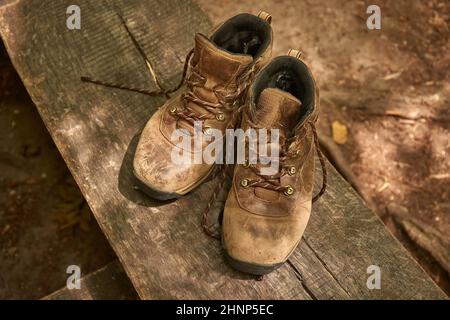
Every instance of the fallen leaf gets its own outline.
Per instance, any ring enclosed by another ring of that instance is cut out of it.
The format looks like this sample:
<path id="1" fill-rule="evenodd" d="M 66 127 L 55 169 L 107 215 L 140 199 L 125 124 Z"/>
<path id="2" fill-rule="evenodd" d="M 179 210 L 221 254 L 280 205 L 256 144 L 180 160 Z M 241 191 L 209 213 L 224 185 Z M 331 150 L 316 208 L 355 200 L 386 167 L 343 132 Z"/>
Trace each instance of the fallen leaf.
<path id="1" fill-rule="evenodd" d="M 348 138 L 348 130 L 346 126 L 338 121 L 333 121 L 332 126 L 332 132 L 333 140 L 338 144 L 344 144 L 347 142 Z"/>
<path id="2" fill-rule="evenodd" d="M 450 173 L 442 173 L 438 174 L 434 174 L 430 175 L 430 178 L 433 179 L 449 179 L 450 177 Z"/>
<path id="3" fill-rule="evenodd" d="M 390 186 L 389 182 L 385 181 L 387 182 L 383 182 L 385 183 L 377 189 L 377 192 L 381 192 L 388 188 Z"/>
<path id="4" fill-rule="evenodd" d="M 401 70 L 398 72 L 387 75 L 382 79 L 386 81 L 387 81 L 391 80 L 396 79 L 403 73 L 403 70 Z"/>

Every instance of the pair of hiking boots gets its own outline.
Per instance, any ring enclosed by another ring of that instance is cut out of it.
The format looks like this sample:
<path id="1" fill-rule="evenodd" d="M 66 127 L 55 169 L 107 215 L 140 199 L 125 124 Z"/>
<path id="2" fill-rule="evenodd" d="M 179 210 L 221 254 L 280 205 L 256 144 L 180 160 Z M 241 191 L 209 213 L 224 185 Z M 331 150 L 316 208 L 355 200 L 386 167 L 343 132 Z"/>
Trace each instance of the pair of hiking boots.
<path id="1" fill-rule="evenodd" d="M 271 16 L 263 11 L 257 15 L 240 14 L 228 20 L 216 28 L 209 37 L 199 34 L 195 34 L 195 46 L 186 59 L 182 82 L 185 86 L 182 92 L 171 98 L 150 118 L 141 135 L 133 162 L 134 174 L 139 188 L 153 198 L 160 200 L 176 199 L 192 191 L 216 172 L 217 164 L 200 163 L 174 163 L 171 158 L 174 148 L 184 148 L 171 139 L 175 130 L 182 129 L 189 135 L 193 135 L 195 121 L 201 121 L 205 135 L 211 128 L 220 130 L 224 139 L 225 129 L 279 129 L 279 144 L 278 171 L 270 175 L 262 174 L 263 164 L 251 163 L 248 159 L 235 166 L 231 189 L 224 207 L 222 226 L 222 241 L 227 260 L 236 269 L 256 275 L 267 274 L 284 263 L 297 246 L 307 225 L 311 211 L 314 169 L 314 150 L 320 155 L 314 124 L 318 116 L 319 103 L 318 90 L 309 68 L 300 59 L 300 52 L 291 49 L 287 55 L 277 57 L 270 61 L 272 42 Z M 188 148 L 187 153 L 203 152 L 210 142 L 204 141 L 199 150 Z M 324 185 L 318 196 L 324 192 Z M 169 92 L 180 89 L 181 85 Z"/>

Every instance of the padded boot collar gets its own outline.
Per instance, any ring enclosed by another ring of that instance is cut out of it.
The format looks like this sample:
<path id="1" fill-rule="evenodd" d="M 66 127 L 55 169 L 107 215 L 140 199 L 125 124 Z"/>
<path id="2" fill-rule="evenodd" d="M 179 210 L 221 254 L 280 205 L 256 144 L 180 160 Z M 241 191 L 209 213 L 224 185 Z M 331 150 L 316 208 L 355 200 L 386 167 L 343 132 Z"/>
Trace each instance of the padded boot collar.
<path id="1" fill-rule="evenodd" d="M 303 61 L 296 57 L 288 56 L 280 56 L 275 58 L 265 67 L 261 70 L 255 78 L 254 82 L 250 88 L 248 105 L 250 117 L 254 118 L 256 108 L 261 92 L 267 88 L 278 88 L 288 92 L 298 99 L 302 102 L 302 109 L 297 120 L 296 130 L 300 129 L 307 121 L 316 121 L 318 116 L 319 108 L 319 102 L 318 89 L 312 74 L 308 66 Z"/>

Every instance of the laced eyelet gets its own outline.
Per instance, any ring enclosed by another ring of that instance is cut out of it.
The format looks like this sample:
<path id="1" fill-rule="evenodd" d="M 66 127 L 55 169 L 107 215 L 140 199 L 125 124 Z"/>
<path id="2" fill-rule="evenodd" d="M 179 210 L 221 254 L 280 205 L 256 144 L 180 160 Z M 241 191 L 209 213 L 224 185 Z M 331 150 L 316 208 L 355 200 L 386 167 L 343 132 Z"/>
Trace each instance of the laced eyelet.
<path id="1" fill-rule="evenodd" d="M 249 183 L 248 179 L 243 179 L 240 181 L 240 185 L 245 188 L 248 187 Z"/>
<path id="2" fill-rule="evenodd" d="M 296 168 L 293 166 L 292 166 L 288 168 L 288 173 L 291 177 L 292 176 L 296 173 Z"/>
<path id="3" fill-rule="evenodd" d="M 250 167 L 250 163 L 248 159 L 245 159 L 242 165 L 245 169 L 246 168 Z"/>
<path id="4" fill-rule="evenodd" d="M 223 113 L 219 113 L 216 115 L 216 119 L 219 121 L 224 121 L 225 119 L 225 115 Z"/>
<path id="5" fill-rule="evenodd" d="M 284 194 L 288 196 L 290 196 L 294 194 L 295 190 L 292 186 L 288 185 L 285 188 Z"/>
<path id="6" fill-rule="evenodd" d="M 177 111 L 177 107 L 175 106 L 171 106 L 169 109 L 170 114 L 175 114 Z"/>

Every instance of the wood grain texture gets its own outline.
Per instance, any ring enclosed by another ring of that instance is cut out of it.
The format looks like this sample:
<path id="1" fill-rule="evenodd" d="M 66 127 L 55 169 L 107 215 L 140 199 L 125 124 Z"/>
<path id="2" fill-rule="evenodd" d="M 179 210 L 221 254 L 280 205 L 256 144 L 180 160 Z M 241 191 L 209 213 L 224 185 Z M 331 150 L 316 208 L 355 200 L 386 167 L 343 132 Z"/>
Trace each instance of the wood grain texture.
<path id="1" fill-rule="evenodd" d="M 445 298 L 441 291 L 384 227 L 380 220 L 364 206 L 361 200 L 346 182 L 330 166 L 330 187 L 326 195 L 314 205 L 311 221 L 307 228 L 304 239 L 288 263 L 260 281 L 232 270 L 224 261 L 220 244 L 203 234 L 200 225 L 201 214 L 217 181 L 212 180 L 190 194 L 174 202 L 155 202 L 135 189 L 131 181 L 131 162 L 138 135 L 147 120 L 165 100 L 81 82 L 79 77 L 87 76 L 153 90 L 158 86 L 121 22 L 120 14 L 148 57 L 161 87 L 169 87 L 178 81 L 185 55 L 192 46 L 194 32 L 206 32 L 210 27 L 205 15 L 189 1 L 128 0 L 102 1 L 78 0 L 82 15 L 82 29 L 70 31 L 65 27 L 66 9 L 72 3 L 68 0 L 6 0 L 0 8 L 0 32 L 12 60 L 54 140 L 104 232 L 140 297 L 144 299 L 171 299 L 176 298 L 199 299 L 296 299 Z M 373 264 L 380 266 L 382 271 L 382 290 L 370 290 L 366 288 L 367 267 Z"/>
<path id="2" fill-rule="evenodd" d="M 80 283 L 80 289 L 74 289 L 70 290 L 65 287 L 43 298 L 42 300 L 133 300 L 138 299 L 138 296 L 121 265 L 118 261 L 115 261 L 102 268 L 81 278 Z"/>

